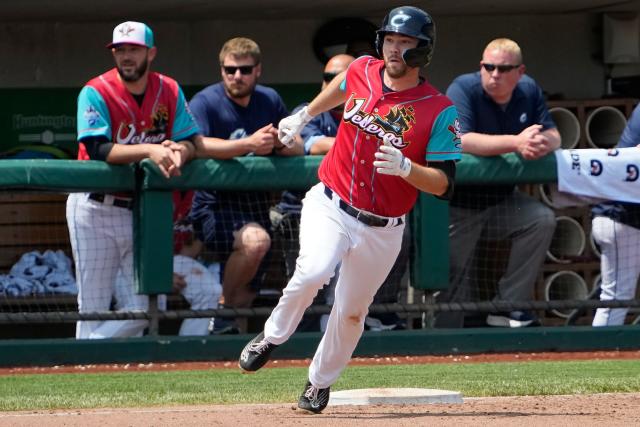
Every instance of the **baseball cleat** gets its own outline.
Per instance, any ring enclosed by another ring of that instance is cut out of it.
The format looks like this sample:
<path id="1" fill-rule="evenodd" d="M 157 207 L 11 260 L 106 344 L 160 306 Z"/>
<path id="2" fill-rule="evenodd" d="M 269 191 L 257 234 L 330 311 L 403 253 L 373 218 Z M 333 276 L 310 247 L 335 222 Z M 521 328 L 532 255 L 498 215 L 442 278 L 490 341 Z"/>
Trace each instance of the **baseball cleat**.
<path id="1" fill-rule="evenodd" d="M 330 391 L 330 387 L 324 388 L 319 388 L 313 385 L 307 380 L 303 394 L 299 397 L 298 408 L 309 411 L 313 413 L 318 414 L 325 409 L 329 401 Z"/>
<path id="2" fill-rule="evenodd" d="M 261 332 L 244 347 L 239 359 L 239 367 L 245 371 L 256 371 L 265 365 L 270 358 L 270 353 L 278 346 L 268 342 L 264 336 L 264 332 Z"/>

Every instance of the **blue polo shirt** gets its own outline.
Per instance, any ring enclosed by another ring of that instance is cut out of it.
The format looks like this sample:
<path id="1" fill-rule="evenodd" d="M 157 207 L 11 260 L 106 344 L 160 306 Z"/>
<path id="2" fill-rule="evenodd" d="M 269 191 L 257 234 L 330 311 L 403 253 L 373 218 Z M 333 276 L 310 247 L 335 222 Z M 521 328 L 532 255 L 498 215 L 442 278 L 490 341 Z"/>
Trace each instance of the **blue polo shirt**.
<path id="1" fill-rule="evenodd" d="M 594 206 L 592 209 L 593 216 L 602 216 L 609 217 L 618 222 L 640 229 L 640 204 L 614 201 L 609 201 Z M 617 146 L 618 148 L 635 147 L 640 143 L 640 104 L 638 104 L 633 111 L 631 116 L 621 136 L 621 138 Z"/>
<path id="2" fill-rule="evenodd" d="M 462 134 L 470 132 L 495 135 L 506 134 L 518 134 L 528 127 L 535 124 L 541 124 L 544 130 L 556 127 L 548 111 L 542 90 L 532 78 L 523 75 L 516 87 L 509 102 L 505 107 L 498 104 L 483 90 L 481 82 L 480 72 L 460 75 L 451 84 L 448 88 L 446 94 L 454 103 L 458 111 Z M 460 207 L 482 209 L 499 203 L 515 190 L 515 185 L 508 185 L 456 186 L 451 205 Z"/>

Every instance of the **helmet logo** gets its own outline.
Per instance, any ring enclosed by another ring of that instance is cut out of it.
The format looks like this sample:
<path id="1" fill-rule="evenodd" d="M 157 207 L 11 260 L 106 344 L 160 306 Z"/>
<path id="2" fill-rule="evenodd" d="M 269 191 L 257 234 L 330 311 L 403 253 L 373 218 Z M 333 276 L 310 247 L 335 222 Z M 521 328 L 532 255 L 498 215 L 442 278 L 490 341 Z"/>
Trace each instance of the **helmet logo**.
<path id="1" fill-rule="evenodd" d="M 376 33 L 376 39 L 375 43 L 377 52 L 382 59 L 383 53 L 384 40 L 387 33 L 396 33 L 413 38 L 418 39 L 418 45 L 403 52 L 402 57 L 405 63 L 410 67 L 422 67 L 429 64 L 432 57 L 435 40 L 435 25 L 430 15 L 424 11 L 418 8 L 410 6 L 402 6 L 394 9 L 385 17 L 380 28 Z"/>
<path id="2" fill-rule="evenodd" d="M 412 18 L 408 15 L 402 12 L 399 12 L 391 18 L 389 24 L 395 27 L 402 27 L 405 23 L 406 22 Z"/>

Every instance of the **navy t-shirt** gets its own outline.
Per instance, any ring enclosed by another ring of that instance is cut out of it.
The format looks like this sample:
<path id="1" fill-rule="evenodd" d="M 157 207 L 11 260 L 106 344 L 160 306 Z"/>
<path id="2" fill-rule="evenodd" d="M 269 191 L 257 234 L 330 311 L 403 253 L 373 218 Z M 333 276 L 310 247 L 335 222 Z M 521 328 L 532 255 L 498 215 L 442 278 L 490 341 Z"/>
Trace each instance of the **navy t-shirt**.
<path id="1" fill-rule="evenodd" d="M 640 204 L 626 202 L 610 201 L 593 206 L 592 210 L 593 216 L 602 216 L 609 217 L 621 223 L 640 229 Z M 617 147 L 620 148 L 634 147 L 640 144 L 640 103 L 635 108 L 622 134 Z"/>
<path id="2" fill-rule="evenodd" d="M 542 91 L 535 81 L 526 75 L 522 76 L 513 92 L 511 99 L 505 107 L 496 103 L 482 88 L 480 72 L 460 75 L 451 84 L 447 90 L 446 94 L 454 103 L 458 111 L 462 134 L 471 132 L 495 135 L 518 134 L 528 127 L 535 124 L 541 124 L 544 130 L 556 127 L 548 111 Z M 451 205 L 461 207 L 482 209 L 499 203 L 514 191 L 515 185 L 498 185 L 464 186 L 456 186 Z"/>
<path id="3" fill-rule="evenodd" d="M 194 95 L 189 104 L 190 109 L 200 129 L 203 136 L 231 140 L 240 139 L 251 135 L 259 129 L 271 123 L 276 128 L 280 120 L 288 115 L 287 109 L 280 95 L 273 89 L 258 84 L 251 96 L 249 104 L 245 107 L 241 106 L 234 102 L 226 95 L 223 84 L 220 82 L 209 86 Z M 212 203 L 217 202 L 221 204 L 235 203 L 239 197 L 251 199 L 253 195 L 249 192 L 221 192 L 207 191 L 198 191 L 194 198 L 194 210 L 204 203 Z"/>

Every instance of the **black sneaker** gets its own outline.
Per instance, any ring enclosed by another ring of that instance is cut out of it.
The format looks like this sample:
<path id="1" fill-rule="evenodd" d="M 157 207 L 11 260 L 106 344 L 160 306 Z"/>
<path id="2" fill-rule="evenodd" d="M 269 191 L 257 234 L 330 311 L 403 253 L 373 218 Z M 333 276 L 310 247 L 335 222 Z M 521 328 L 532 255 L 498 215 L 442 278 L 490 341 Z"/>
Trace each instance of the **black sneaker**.
<path id="1" fill-rule="evenodd" d="M 239 359 L 239 367 L 245 371 L 256 371 L 263 367 L 269 359 L 271 352 L 278 346 L 270 343 L 264 338 L 264 332 L 261 332 L 244 347 Z"/>
<path id="2" fill-rule="evenodd" d="M 324 410 L 329 402 L 330 388 L 319 388 L 314 386 L 308 381 L 306 382 L 304 393 L 299 397 L 298 408 L 309 411 L 317 414 Z"/>
<path id="3" fill-rule="evenodd" d="M 511 312 L 490 313 L 487 317 L 486 321 L 489 326 L 501 327 L 516 328 L 531 326 L 540 326 L 540 323 L 536 316 L 531 313 L 524 311 L 513 311 Z"/>

